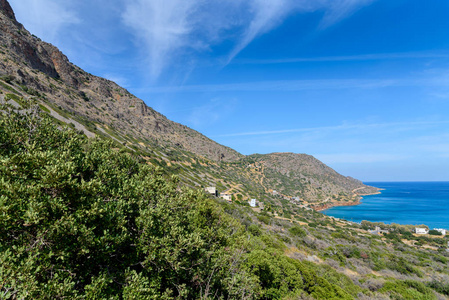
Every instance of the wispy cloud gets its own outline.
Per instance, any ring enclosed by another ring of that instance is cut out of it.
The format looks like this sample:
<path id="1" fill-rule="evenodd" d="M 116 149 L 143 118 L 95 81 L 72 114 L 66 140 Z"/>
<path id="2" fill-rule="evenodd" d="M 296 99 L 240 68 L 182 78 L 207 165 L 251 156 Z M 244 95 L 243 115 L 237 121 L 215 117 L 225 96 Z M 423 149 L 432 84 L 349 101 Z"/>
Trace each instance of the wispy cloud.
<path id="1" fill-rule="evenodd" d="M 138 92 L 155 93 L 168 93 L 191 92 L 208 92 L 253 91 L 263 92 L 264 91 L 281 91 L 285 92 L 292 91 L 315 90 L 327 90 L 358 89 L 374 89 L 392 87 L 423 86 L 438 87 L 438 86 L 445 87 L 448 83 L 448 79 L 437 77 L 433 78 L 408 78 L 386 79 L 334 79 L 312 80 L 288 80 L 266 81 L 239 83 L 221 84 L 199 85 L 171 86 L 163 86 L 148 88 L 137 90 Z"/>
<path id="2" fill-rule="evenodd" d="M 232 1 L 180 0 L 130 0 L 125 2 L 125 8 L 122 18 L 124 24 L 130 28 L 135 35 L 136 41 L 147 54 L 151 77 L 157 79 L 165 69 L 178 58 L 182 57 L 184 63 L 194 61 L 198 52 L 211 51 L 212 47 L 225 41 L 233 43 L 228 52 L 222 54 L 225 63 L 229 63 L 256 38 L 272 30 L 281 24 L 286 18 L 295 13 L 302 12 L 324 11 L 324 16 L 320 25 L 321 30 L 342 20 L 361 8 L 373 2 L 375 0 L 236 0 Z M 177 68 L 183 66 L 179 64 Z"/>
<path id="3" fill-rule="evenodd" d="M 326 8 L 327 8 L 324 16 L 319 26 L 320 29 L 324 29 L 335 24 L 336 23 L 348 17 L 354 13 L 361 8 L 370 4 L 376 0 L 332 0 L 330 1 L 325 1 Z"/>
<path id="4" fill-rule="evenodd" d="M 264 131 L 242 132 L 223 135 L 220 135 L 220 137 L 228 137 L 247 136 L 268 135 L 272 135 L 290 133 L 312 132 L 339 131 L 343 131 L 356 129 L 361 130 L 371 129 L 386 128 L 392 128 L 405 127 L 409 130 L 417 127 L 437 125 L 444 125 L 449 124 L 449 121 L 418 121 L 416 122 L 402 122 L 380 123 L 349 124 L 344 124 L 332 126 L 315 127 L 307 128 L 301 128 L 280 130 Z"/>
<path id="5" fill-rule="evenodd" d="M 170 58 L 178 49 L 188 46 L 189 41 L 188 37 L 193 29 L 194 25 L 191 18 L 195 8 L 199 3 L 199 1 L 169 0 L 132 0 L 126 2 L 125 10 L 122 17 L 125 24 L 131 28 L 137 39 L 137 43 L 142 43 L 142 46 L 148 54 L 151 77 L 158 77 L 168 62 L 166 58 Z"/>
<path id="6" fill-rule="evenodd" d="M 323 30 L 337 23 L 351 15 L 361 8 L 370 4 L 376 0 L 314 0 L 316 1 L 306 0 L 253 0 L 248 2 L 250 2 L 252 15 L 245 31 L 240 40 L 231 52 L 228 58 L 228 63 L 236 57 L 238 53 L 248 46 L 254 39 L 270 31 L 275 28 L 285 20 L 289 16 L 298 12 L 304 13 L 324 10 L 324 16 L 319 25 L 319 29 Z"/>
<path id="7" fill-rule="evenodd" d="M 229 63 L 233 58 L 256 38 L 256 37 L 269 31 L 281 23 L 286 16 L 292 12 L 293 2 L 288 0 L 254 0 L 250 2 L 250 12 L 252 13 L 251 20 L 249 23 L 240 40 L 230 54 L 227 61 Z"/>
<path id="8" fill-rule="evenodd" d="M 234 61 L 234 63 L 243 64 L 277 64 L 290 63 L 313 62 L 326 62 L 353 61 L 385 60 L 404 59 L 428 59 L 445 58 L 449 58 L 449 53 L 423 52 L 406 52 L 404 53 L 388 53 L 368 54 L 362 55 L 340 56 L 314 57 L 299 57 L 295 58 L 275 59 L 239 59 Z"/>
<path id="9" fill-rule="evenodd" d="M 38 1 L 32 0 L 11 0 L 9 1 L 15 12 L 17 17 L 20 22 L 24 23 L 25 27 L 34 34 L 52 43 L 58 44 L 58 35 L 65 26 L 78 23 L 81 21 L 74 11 L 69 1 L 43 0 Z"/>

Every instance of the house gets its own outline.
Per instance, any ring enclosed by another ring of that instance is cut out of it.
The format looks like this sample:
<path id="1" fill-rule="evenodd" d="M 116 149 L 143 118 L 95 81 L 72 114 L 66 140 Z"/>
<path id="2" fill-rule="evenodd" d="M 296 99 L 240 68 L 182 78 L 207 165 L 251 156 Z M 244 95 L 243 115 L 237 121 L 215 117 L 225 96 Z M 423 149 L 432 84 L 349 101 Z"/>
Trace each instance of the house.
<path id="1" fill-rule="evenodd" d="M 251 199 L 249 202 L 250 206 L 252 207 L 256 207 L 257 206 L 256 199 Z"/>
<path id="2" fill-rule="evenodd" d="M 280 195 L 278 194 L 280 193 L 275 190 L 273 190 L 272 193 L 272 195 L 277 196 L 275 195 Z"/>
<path id="3" fill-rule="evenodd" d="M 232 194 L 224 193 L 220 193 L 220 198 L 222 198 L 223 199 L 231 202 L 232 200 Z"/>
<path id="4" fill-rule="evenodd" d="M 429 232 L 429 230 L 425 228 L 415 228 L 415 233 L 418 234 L 428 234 Z"/>
<path id="5" fill-rule="evenodd" d="M 292 197 L 291 200 L 293 201 L 300 202 L 300 197 Z"/>
<path id="6" fill-rule="evenodd" d="M 216 188 L 217 187 L 207 187 L 204 189 L 206 193 L 216 196 L 218 196 L 218 192 Z"/>
<path id="7" fill-rule="evenodd" d="M 447 230 L 439 228 L 434 228 L 434 230 L 440 232 L 444 237 L 446 235 L 447 231 Z"/>

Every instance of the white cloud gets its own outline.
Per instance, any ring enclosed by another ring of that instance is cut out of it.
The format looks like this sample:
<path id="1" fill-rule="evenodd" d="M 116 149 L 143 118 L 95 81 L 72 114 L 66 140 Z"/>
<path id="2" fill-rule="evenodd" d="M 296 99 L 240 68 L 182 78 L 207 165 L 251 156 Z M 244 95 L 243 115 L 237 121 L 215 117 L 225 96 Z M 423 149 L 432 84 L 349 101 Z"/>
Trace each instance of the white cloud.
<path id="1" fill-rule="evenodd" d="M 352 61 L 386 60 L 409 59 L 428 59 L 445 58 L 449 58 L 449 52 L 404 52 L 402 53 L 387 53 L 365 54 L 361 55 L 339 56 L 313 57 L 302 57 L 282 59 L 242 59 L 234 62 L 241 64 L 283 64 L 290 63 L 313 62 L 329 62 Z"/>
<path id="2" fill-rule="evenodd" d="M 250 0 L 253 13 L 247 28 L 240 41 L 229 56 L 228 63 L 241 51 L 247 46 L 256 38 L 273 29 L 283 22 L 289 15 L 299 12 L 303 13 L 324 10 L 325 14 L 319 26 L 320 29 L 324 29 L 337 23 L 343 19 L 348 17 L 361 8 L 374 2 L 376 0 Z"/>
<path id="3" fill-rule="evenodd" d="M 146 52 L 150 69 L 150 74 L 153 79 L 158 78 L 168 65 L 173 63 L 177 57 L 183 57 L 183 62 L 190 62 L 195 60 L 195 55 L 199 52 L 210 51 L 212 47 L 225 41 L 235 44 L 223 56 L 228 63 L 255 39 L 277 27 L 290 15 L 299 12 L 308 12 L 321 10 L 325 12 L 320 27 L 325 28 L 338 22 L 374 0 L 235 0 L 231 1 L 183 0 L 124 0 L 125 9 L 122 18 L 125 25 L 129 27 L 136 38 L 136 43 Z M 177 69 L 182 68 L 182 65 L 176 65 Z"/>
<path id="4" fill-rule="evenodd" d="M 200 1 L 193 0 L 153 0 L 149 1 L 145 0 L 132 0 L 126 2 L 125 10 L 122 17 L 125 24 L 131 28 L 136 36 L 138 43 L 143 43 L 143 49 L 148 52 L 150 67 L 150 75 L 154 78 L 158 77 L 167 64 L 169 59 L 177 50 L 189 46 L 189 37 L 194 27 L 191 17 Z"/>
<path id="5" fill-rule="evenodd" d="M 415 130 L 424 126 L 432 126 L 445 125 L 449 124 L 449 121 L 417 121 L 413 122 L 402 122 L 380 123 L 347 124 L 331 126 L 304 128 L 288 129 L 280 130 L 264 131 L 244 132 L 222 135 L 222 137 L 252 136 L 265 135 L 273 135 L 289 133 L 325 132 L 347 131 L 360 130 L 364 132 L 370 129 L 376 129 L 387 128 L 390 132 L 393 130 L 405 130 L 409 131 L 411 130 Z"/>
<path id="6" fill-rule="evenodd" d="M 331 0 L 329 1 L 325 1 L 326 5 L 326 11 L 324 16 L 319 26 L 322 29 L 324 29 L 335 24 L 336 23 L 348 17 L 354 13 L 361 8 L 370 4 L 376 0 Z"/>
<path id="7" fill-rule="evenodd" d="M 65 26 L 77 23 L 81 21 L 71 7 L 70 3 L 66 1 L 48 0 L 9 0 L 10 4 L 15 12 L 17 19 L 32 33 L 38 36 L 44 40 L 53 43 L 58 44 L 58 35 Z"/>
<path id="8" fill-rule="evenodd" d="M 240 41 L 230 54 L 228 59 L 228 63 L 241 51 L 258 36 L 267 32 L 278 25 L 291 11 L 292 6 L 292 2 L 288 0 L 254 0 L 250 1 L 252 17 Z"/>
<path id="9" fill-rule="evenodd" d="M 253 82 L 222 84 L 198 85 L 172 86 L 163 86 L 140 90 L 140 92 L 157 93 L 197 92 L 214 92 L 237 91 L 294 91 L 311 90 L 354 89 L 368 89 L 389 87 L 396 86 L 411 86 L 429 84 L 434 84 L 433 81 L 400 79 L 324 79 L 322 80 L 287 80 L 267 81 Z"/>

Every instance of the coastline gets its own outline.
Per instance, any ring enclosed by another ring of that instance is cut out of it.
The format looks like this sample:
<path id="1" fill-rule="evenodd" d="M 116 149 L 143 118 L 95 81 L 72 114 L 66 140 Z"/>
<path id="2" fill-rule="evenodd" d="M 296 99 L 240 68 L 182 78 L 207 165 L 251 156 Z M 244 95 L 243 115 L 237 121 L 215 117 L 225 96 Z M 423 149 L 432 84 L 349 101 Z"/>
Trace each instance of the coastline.
<path id="1" fill-rule="evenodd" d="M 321 203 L 316 205 L 322 214 L 342 219 L 351 220 L 358 222 L 364 220 L 388 224 L 412 225 L 416 226 L 424 224 L 430 228 L 440 228 L 449 229 L 449 221 L 447 218 L 449 211 L 449 182 L 372 182 L 372 186 L 383 188 L 384 190 L 379 189 L 380 195 L 364 198 L 360 201 L 345 203 Z M 349 205 L 354 206 L 353 208 L 343 208 Z M 362 201 L 364 205 L 357 207 L 356 205 L 361 204 Z"/>
<path id="2" fill-rule="evenodd" d="M 358 196 L 358 199 L 355 201 L 349 202 L 331 202 L 327 203 L 319 204 L 313 207 L 312 207 L 315 211 L 320 212 L 321 212 L 334 207 L 347 206 L 356 206 L 361 204 L 364 195 L 365 196 L 381 194 L 381 191 L 385 189 L 377 188 L 377 192 L 362 194 L 358 194 L 354 193 L 355 196 Z"/>

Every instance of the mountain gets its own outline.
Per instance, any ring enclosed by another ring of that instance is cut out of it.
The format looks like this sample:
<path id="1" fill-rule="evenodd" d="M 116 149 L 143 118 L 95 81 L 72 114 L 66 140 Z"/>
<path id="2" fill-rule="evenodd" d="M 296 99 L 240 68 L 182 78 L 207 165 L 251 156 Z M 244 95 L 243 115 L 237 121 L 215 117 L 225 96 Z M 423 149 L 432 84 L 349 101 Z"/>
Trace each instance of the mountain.
<path id="1" fill-rule="evenodd" d="M 256 197 L 269 201 L 273 201 L 282 206 L 277 200 L 270 197 L 272 190 L 279 190 L 286 198 L 299 197 L 314 204 L 331 200 L 354 200 L 358 196 L 353 192 L 364 190 L 365 194 L 376 191 L 351 178 L 344 177 L 311 156 L 288 153 L 281 153 L 245 156 L 230 148 L 219 144 L 190 128 L 169 120 L 164 116 L 146 105 L 146 103 L 115 83 L 88 73 L 71 63 L 67 57 L 54 46 L 29 33 L 16 19 L 13 11 L 6 0 L 1 0 L 0 24 L 0 89 L 4 91 L 4 97 L 20 103 L 20 98 L 33 100 L 60 124 L 68 124 L 88 136 L 113 139 L 118 147 L 127 147 L 145 158 L 149 163 L 163 167 L 167 172 L 178 174 L 183 182 L 190 186 L 204 186 L 213 185 L 238 195 L 243 199 Z M 253 167 L 247 168 L 253 163 Z"/>

